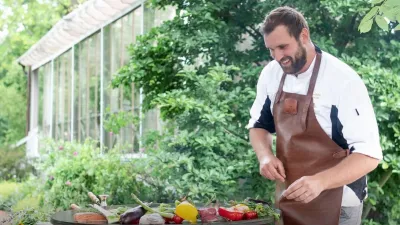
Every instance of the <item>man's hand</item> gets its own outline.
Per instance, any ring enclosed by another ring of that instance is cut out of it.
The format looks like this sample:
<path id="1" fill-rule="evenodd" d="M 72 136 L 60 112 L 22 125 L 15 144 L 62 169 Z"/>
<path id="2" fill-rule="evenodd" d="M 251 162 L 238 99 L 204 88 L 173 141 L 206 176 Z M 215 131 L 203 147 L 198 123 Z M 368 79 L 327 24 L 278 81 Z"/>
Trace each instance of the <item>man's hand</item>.
<path id="1" fill-rule="evenodd" d="M 325 189 L 323 186 L 322 181 L 314 176 L 304 176 L 297 180 L 288 187 L 286 191 L 284 191 L 282 195 L 288 199 L 294 199 L 295 201 L 299 201 L 305 203 L 311 202 L 314 199 L 319 196 L 321 192 Z"/>
<path id="2" fill-rule="evenodd" d="M 269 155 L 265 157 L 260 161 L 260 174 L 268 179 L 273 180 L 279 179 L 283 183 L 286 177 L 283 165 L 281 161 L 276 157 L 273 155 Z"/>

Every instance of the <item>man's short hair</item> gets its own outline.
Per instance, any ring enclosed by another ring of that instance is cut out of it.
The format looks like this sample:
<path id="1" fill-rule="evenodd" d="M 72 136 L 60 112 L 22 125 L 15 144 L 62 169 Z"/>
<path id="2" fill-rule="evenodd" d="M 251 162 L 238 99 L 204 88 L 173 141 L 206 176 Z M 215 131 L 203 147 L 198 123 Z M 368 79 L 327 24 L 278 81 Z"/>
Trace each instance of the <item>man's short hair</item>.
<path id="1" fill-rule="evenodd" d="M 271 33 L 277 26 L 281 25 L 285 25 L 290 35 L 294 37 L 298 40 L 301 32 L 303 28 L 309 29 L 308 25 L 304 17 L 301 13 L 294 9 L 285 5 L 284 7 L 280 7 L 273 10 L 267 15 L 265 19 L 262 27 L 262 31 L 263 35 L 267 35 Z"/>

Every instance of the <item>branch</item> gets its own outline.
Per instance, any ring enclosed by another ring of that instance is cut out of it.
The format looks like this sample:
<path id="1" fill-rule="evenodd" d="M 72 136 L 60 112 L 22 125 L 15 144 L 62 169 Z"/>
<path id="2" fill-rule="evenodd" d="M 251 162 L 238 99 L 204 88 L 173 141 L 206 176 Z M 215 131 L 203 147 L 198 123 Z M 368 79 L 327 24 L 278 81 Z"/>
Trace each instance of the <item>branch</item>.
<path id="1" fill-rule="evenodd" d="M 223 128 L 224 131 L 229 134 L 240 139 L 242 143 L 247 145 L 249 144 L 248 140 L 242 137 L 234 132 L 229 130 L 225 128 Z"/>
<path id="2" fill-rule="evenodd" d="M 29 35 L 33 36 L 33 34 L 31 30 L 27 28 L 27 27 L 23 22 L 22 25 Z"/>
<path id="3" fill-rule="evenodd" d="M 347 45 L 351 40 L 353 38 L 354 38 L 352 35 L 350 39 L 350 36 L 347 36 L 347 40 L 345 40 L 341 47 L 338 50 L 338 56 L 340 56 L 344 51 Z M 358 16 L 358 14 L 357 14 L 353 16 L 350 24 L 348 27 L 351 31 L 353 29 L 356 24 L 355 25 L 356 19 Z"/>
<path id="4" fill-rule="evenodd" d="M 240 24 L 238 25 L 241 27 L 248 33 L 256 40 L 260 37 L 255 34 L 256 33 L 259 33 L 252 27 L 248 27 L 252 30 L 251 31 L 246 27 L 244 25 Z M 254 31 L 255 33 L 253 33 Z"/>
<path id="5" fill-rule="evenodd" d="M 393 170 L 387 170 L 382 177 L 379 182 L 379 187 L 382 188 L 384 186 L 391 176 L 393 172 Z M 363 220 L 366 219 L 369 213 L 372 208 L 373 207 L 371 203 L 370 202 L 364 210 L 363 209 L 363 214 L 362 218 Z"/>

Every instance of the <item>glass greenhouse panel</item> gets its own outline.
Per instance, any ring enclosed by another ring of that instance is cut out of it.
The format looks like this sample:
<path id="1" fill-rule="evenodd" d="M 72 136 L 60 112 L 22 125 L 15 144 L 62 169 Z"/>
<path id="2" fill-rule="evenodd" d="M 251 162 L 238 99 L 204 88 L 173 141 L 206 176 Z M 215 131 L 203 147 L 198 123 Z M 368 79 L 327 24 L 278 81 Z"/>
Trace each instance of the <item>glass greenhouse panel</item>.
<path id="1" fill-rule="evenodd" d="M 136 40 L 136 36 L 141 34 L 142 14 L 141 8 L 140 7 L 104 28 L 104 83 L 105 87 L 104 94 L 104 105 L 105 119 L 108 119 L 109 115 L 123 111 L 131 113 L 136 116 L 139 116 L 140 100 L 140 92 L 136 90 L 133 84 L 128 87 L 123 87 L 116 89 L 110 88 L 110 84 L 113 77 L 118 70 L 120 68 L 128 62 L 129 56 L 127 48 L 131 44 Z M 128 125 L 127 127 L 123 128 L 116 134 L 110 132 L 104 131 L 104 146 L 109 149 L 115 146 L 116 144 L 123 145 L 127 152 L 133 152 L 138 150 L 138 141 L 139 131 L 138 127 Z M 136 103 L 135 99 L 139 99 Z"/>
<path id="2" fill-rule="evenodd" d="M 39 110 L 39 123 L 38 123 L 40 134 L 43 137 L 49 137 L 51 136 L 50 132 L 51 120 L 52 116 L 51 109 L 51 96 L 50 92 L 52 87 L 51 86 L 51 63 L 48 63 L 39 68 L 39 104 L 38 108 Z"/>
<path id="3" fill-rule="evenodd" d="M 71 136 L 70 134 L 71 112 L 71 87 L 72 85 L 70 77 L 71 77 L 71 67 L 70 63 L 71 55 L 71 51 L 69 50 L 54 60 L 54 71 L 53 84 L 54 82 L 53 91 L 53 138 L 57 140 L 62 140 L 69 141 Z"/>
<path id="4" fill-rule="evenodd" d="M 99 140 L 100 136 L 99 134 L 100 126 L 100 33 L 98 32 L 81 42 L 75 46 L 75 70 L 74 111 L 74 140 L 81 142 L 88 138 Z"/>

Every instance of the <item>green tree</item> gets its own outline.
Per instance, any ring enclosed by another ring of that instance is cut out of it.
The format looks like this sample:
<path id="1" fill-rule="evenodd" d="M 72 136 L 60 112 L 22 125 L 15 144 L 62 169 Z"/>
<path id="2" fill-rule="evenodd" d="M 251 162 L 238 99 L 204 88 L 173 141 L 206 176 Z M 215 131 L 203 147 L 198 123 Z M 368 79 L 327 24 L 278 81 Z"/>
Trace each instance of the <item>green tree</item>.
<path id="1" fill-rule="evenodd" d="M 23 68 L 15 61 L 43 36 L 60 18 L 71 10 L 71 1 L 67 0 L 46 0 L 42 1 L 8 0 L 4 0 L 0 2 L 0 16 L 3 20 L 0 20 L 0 29 L 3 35 L 0 39 L 0 55 L 1 59 L 0 66 L 0 86 L 2 97 L 0 112 L 0 125 L 2 129 L 0 133 L 0 145 L 5 145 L 12 144 L 24 137 L 25 133 L 27 98 L 27 68 Z"/>
<path id="2" fill-rule="evenodd" d="M 392 30 L 396 31 L 400 30 L 400 1 L 396 0 L 372 0 L 371 3 L 373 6 L 369 11 L 364 17 L 361 22 L 359 26 L 359 31 L 362 33 L 368 32 L 371 28 L 374 21 L 382 29 L 386 31 Z"/>

